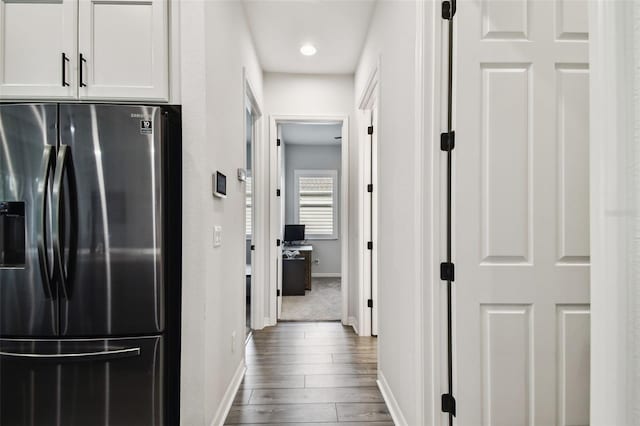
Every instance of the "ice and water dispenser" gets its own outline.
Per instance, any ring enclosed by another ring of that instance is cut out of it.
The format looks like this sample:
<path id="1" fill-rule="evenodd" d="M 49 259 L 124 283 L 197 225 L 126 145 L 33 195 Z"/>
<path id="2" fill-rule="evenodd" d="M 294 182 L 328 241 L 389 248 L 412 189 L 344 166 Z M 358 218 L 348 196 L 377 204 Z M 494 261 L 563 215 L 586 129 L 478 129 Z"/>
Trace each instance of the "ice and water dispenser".
<path id="1" fill-rule="evenodd" d="M 25 229 L 25 206 L 24 202 L 8 202 L 0 201 L 0 268 L 15 268 L 24 267 L 26 262 L 25 244 L 26 240 Z"/>

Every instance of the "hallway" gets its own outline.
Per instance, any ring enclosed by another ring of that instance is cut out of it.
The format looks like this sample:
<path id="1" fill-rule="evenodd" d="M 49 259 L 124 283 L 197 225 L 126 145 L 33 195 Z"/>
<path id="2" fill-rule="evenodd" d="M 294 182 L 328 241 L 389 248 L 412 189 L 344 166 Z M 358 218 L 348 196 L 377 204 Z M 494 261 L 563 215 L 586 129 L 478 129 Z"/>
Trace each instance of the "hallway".
<path id="1" fill-rule="evenodd" d="M 352 329 L 337 322 L 293 323 L 286 322 L 254 333 L 247 347 L 246 357 L 247 371 L 225 424 L 260 424 L 343 425 L 367 424 L 385 426 L 393 424 L 376 384 L 377 364 L 377 342 L 375 338 L 356 336 Z"/>

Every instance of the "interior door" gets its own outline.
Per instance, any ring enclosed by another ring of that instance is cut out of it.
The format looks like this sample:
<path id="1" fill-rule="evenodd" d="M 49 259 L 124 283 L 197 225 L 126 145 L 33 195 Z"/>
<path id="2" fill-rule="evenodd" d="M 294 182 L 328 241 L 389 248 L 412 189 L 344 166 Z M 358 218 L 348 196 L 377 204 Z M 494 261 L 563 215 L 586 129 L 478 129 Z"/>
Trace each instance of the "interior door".
<path id="1" fill-rule="evenodd" d="M 142 338 L 70 340 L 0 340 L 0 395 L 0 423 L 4 425 L 71 426 L 102 425 L 163 425 L 165 402 L 164 392 L 163 337 L 146 337 Z"/>
<path id="2" fill-rule="evenodd" d="M 377 125 L 377 107 L 375 103 L 371 110 L 366 111 L 366 122 L 367 126 L 362 130 L 368 132 L 362 137 L 368 142 L 363 146 L 365 162 L 364 166 L 365 186 L 371 185 L 373 189 L 364 191 L 364 240 L 362 244 L 366 248 L 363 275 L 366 285 L 364 297 L 365 301 L 366 323 L 365 330 L 370 330 L 371 336 L 377 336 L 378 330 L 377 264 L 377 192 L 378 184 L 376 180 L 377 176 L 377 136 L 378 132 Z M 368 242 L 373 242 L 370 250 L 368 247 Z M 371 307 L 366 302 L 372 300 Z M 373 131 L 369 132 L 370 127 Z"/>
<path id="3" fill-rule="evenodd" d="M 142 2 L 137 0 L 112 0 L 108 1 L 84 0 L 79 2 L 79 64 L 81 77 L 79 94 L 81 99 L 123 99 L 168 100 L 168 0 L 150 0 Z"/>
<path id="4" fill-rule="evenodd" d="M 51 336 L 57 333 L 58 327 L 57 288 L 55 284 L 50 234 L 51 204 L 51 194 L 57 138 L 57 105 L 14 105 L 0 105 L 0 336 Z"/>
<path id="5" fill-rule="evenodd" d="M 20 99 L 73 98 L 76 93 L 75 79 L 77 42 L 77 0 L 0 0 L 0 51 L 0 98 L 9 99 Z"/>
<path id="6" fill-rule="evenodd" d="M 278 238 L 281 243 L 281 247 L 277 247 L 276 266 L 277 292 L 277 318 L 280 319 L 282 309 L 283 285 L 283 260 L 282 249 L 284 233 L 285 219 L 285 200 L 284 187 L 285 181 L 284 158 L 285 154 L 284 143 L 282 139 L 281 127 L 277 125 L 277 137 L 280 142 L 277 146 L 276 153 L 276 174 L 278 185 L 281 191 L 281 195 L 276 204 L 276 216 L 278 219 Z"/>
<path id="7" fill-rule="evenodd" d="M 245 194 L 246 203 L 245 204 L 245 245 L 247 248 L 246 267 L 245 276 L 246 284 L 245 288 L 246 310 L 245 314 L 246 322 L 246 335 L 250 333 L 252 326 L 253 310 L 252 306 L 255 301 L 252 289 L 255 281 L 255 232 L 256 227 L 255 210 L 255 176 L 253 164 L 253 159 L 255 155 L 254 144 L 254 120 L 250 103 L 247 99 L 247 107 L 245 110 L 246 154 L 245 163 L 246 171 Z"/>
<path id="8" fill-rule="evenodd" d="M 371 111 L 371 125 L 374 129 L 371 137 L 370 154 L 371 182 L 373 186 L 373 190 L 370 194 L 370 217 L 371 223 L 370 234 L 373 245 L 370 251 L 371 271 L 371 297 L 372 301 L 371 316 L 371 333 L 374 337 L 378 335 L 378 307 L 379 303 L 378 294 L 378 241 L 378 196 L 379 192 L 375 189 L 380 187 L 377 180 L 378 156 L 378 136 L 379 132 L 378 125 L 378 120 L 377 101 Z"/>
<path id="9" fill-rule="evenodd" d="M 61 284 L 64 294 L 61 305 L 61 334 L 69 336 L 103 336 L 153 334 L 164 331 L 164 298 L 165 276 L 163 266 L 163 221 L 162 162 L 161 111 L 159 107 L 111 105 L 75 105 L 60 105 L 60 154 L 58 158 L 58 170 L 66 170 L 64 180 L 74 179 L 77 217 L 75 266 L 70 270 L 70 276 Z M 69 156 L 66 160 L 62 158 L 65 150 Z"/>
<path id="10" fill-rule="evenodd" d="M 455 122 L 456 146 L 454 151 L 454 254 L 455 271 L 454 294 L 454 395 L 457 400 L 457 425 L 585 425 L 589 423 L 590 296 L 589 291 L 589 94 L 587 2 L 582 0 L 540 1 L 471 0 L 458 3 L 455 25 L 457 37 Z"/>

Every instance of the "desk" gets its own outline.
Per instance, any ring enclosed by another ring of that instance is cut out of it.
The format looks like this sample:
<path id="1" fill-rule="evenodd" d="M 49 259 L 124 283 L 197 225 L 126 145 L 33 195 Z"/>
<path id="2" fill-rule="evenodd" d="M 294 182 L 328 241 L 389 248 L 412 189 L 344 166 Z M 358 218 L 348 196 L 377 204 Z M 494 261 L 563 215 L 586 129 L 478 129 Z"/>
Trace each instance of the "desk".
<path id="1" fill-rule="evenodd" d="M 292 251 L 296 250 L 300 252 L 300 256 L 305 258 L 305 290 L 312 290 L 312 279 L 311 275 L 312 263 L 312 259 L 313 245 L 304 245 L 296 246 L 290 245 L 292 246 L 283 246 L 281 251 Z"/>

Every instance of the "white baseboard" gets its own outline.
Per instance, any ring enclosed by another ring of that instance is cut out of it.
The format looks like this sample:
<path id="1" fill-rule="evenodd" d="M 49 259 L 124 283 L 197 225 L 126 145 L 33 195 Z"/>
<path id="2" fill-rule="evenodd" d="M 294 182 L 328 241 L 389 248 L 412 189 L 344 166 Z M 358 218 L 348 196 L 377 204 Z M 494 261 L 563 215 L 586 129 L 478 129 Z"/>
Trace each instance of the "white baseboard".
<path id="1" fill-rule="evenodd" d="M 339 272 L 335 273 L 312 273 L 312 278 L 339 278 L 341 277 L 341 273 Z"/>
<path id="2" fill-rule="evenodd" d="M 351 326 L 356 334 L 356 335 L 360 335 L 359 330 L 357 319 L 356 317 L 350 316 L 348 318 L 348 323 L 345 325 Z"/>
<path id="3" fill-rule="evenodd" d="M 211 426 L 222 426 L 224 423 L 237 393 L 245 373 L 246 369 L 244 358 L 243 358 L 234 375 L 225 393 L 211 424 Z"/>
<path id="4" fill-rule="evenodd" d="M 377 383 L 389 411 L 391 415 L 393 422 L 396 426 L 407 426 L 408 424 L 401 411 L 396 399 L 391 391 L 382 371 L 378 370 L 378 378 Z"/>

